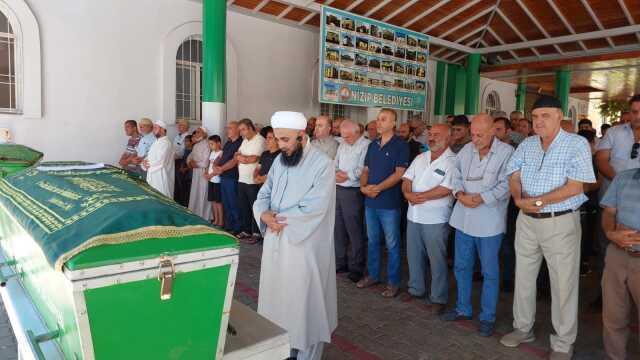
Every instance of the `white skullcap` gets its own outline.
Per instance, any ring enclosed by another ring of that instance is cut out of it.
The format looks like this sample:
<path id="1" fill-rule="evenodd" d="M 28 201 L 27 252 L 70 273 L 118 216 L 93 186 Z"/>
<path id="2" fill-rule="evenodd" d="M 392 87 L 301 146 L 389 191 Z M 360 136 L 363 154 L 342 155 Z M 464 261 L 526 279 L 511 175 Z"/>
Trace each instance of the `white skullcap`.
<path id="1" fill-rule="evenodd" d="M 300 130 L 305 130 L 307 126 L 307 120 L 303 114 L 298 112 L 286 111 L 277 111 L 271 118 L 271 126 L 274 128 L 278 128 Z"/>
<path id="2" fill-rule="evenodd" d="M 158 125 L 157 126 L 162 128 L 166 130 L 167 129 L 167 125 L 164 121 L 160 120 L 154 122 L 154 125 Z"/>
<path id="3" fill-rule="evenodd" d="M 209 132 L 207 128 L 203 126 L 201 126 L 198 128 L 207 134 L 209 134 Z"/>

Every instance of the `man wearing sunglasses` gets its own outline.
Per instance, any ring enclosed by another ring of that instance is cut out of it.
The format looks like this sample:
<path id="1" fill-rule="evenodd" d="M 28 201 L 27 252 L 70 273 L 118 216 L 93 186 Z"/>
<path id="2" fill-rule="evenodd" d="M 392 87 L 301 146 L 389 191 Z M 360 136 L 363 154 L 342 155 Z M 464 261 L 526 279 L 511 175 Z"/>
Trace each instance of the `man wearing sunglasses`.
<path id="1" fill-rule="evenodd" d="M 603 197 L 607 189 L 617 173 L 630 169 L 640 168 L 640 160 L 639 156 L 640 144 L 640 94 L 632 97 L 629 102 L 630 111 L 624 111 L 622 118 L 631 118 L 620 125 L 616 126 L 610 128 L 599 142 L 597 146 L 596 159 L 596 165 L 600 174 L 602 175 L 602 183 L 599 192 L 599 198 Z M 610 242 L 600 227 L 598 227 L 597 235 L 599 248 L 598 259 L 598 271 L 600 276 L 602 276 L 606 251 Z M 593 308 L 599 310 L 602 305 L 602 298 L 600 297 L 591 304 Z"/>
<path id="2" fill-rule="evenodd" d="M 511 193 L 520 211 L 516 224 L 516 269 L 513 311 L 514 319 L 514 331 L 502 337 L 501 344 L 512 348 L 535 340 L 533 329 L 536 310 L 536 281 L 543 258 L 546 259 L 551 283 L 552 307 L 552 322 L 556 333 L 550 337 L 552 352 L 550 360 L 571 359 L 577 334 L 580 249 L 581 230 L 579 208 L 588 199 L 584 194 L 584 183 L 595 183 L 591 152 L 586 139 L 561 129 L 563 114 L 560 101 L 550 96 L 542 96 L 533 104 L 532 113 L 535 135 L 524 140 L 517 148 L 507 166 Z"/>

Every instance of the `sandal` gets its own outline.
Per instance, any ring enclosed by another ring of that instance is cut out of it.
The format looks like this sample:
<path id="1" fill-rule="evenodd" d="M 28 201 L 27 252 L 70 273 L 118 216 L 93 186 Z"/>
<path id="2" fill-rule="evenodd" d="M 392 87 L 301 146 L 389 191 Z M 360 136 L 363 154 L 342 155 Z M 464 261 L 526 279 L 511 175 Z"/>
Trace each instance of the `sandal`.
<path id="1" fill-rule="evenodd" d="M 383 291 L 381 295 L 386 298 L 392 298 L 398 295 L 400 289 L 398 287 L 390 285 L 387 285 L 387 287 L 385 291 Z"/>
<path id="2" fill-rule="evenodd" d="M 356 283 L 357 288 L 359 288 L 361 289 L 370 287 L 379 283 L 380 282 L 368 276 Z"/>

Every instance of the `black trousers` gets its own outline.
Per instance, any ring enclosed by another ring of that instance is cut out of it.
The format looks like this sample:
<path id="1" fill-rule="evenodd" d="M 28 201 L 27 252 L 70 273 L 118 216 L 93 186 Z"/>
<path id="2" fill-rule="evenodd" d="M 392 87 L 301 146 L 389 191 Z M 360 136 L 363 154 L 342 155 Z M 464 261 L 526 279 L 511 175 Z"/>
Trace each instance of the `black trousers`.
<path id="1" fill-rule="evenodd" d="M 238 204 L 240 212 L 240 231 L 249 234 L 260 234 L 259 229 L 254 219 L 253 212 L 253 206 L 260 188 L 260 185 L 252 184 L 247 184 L 240 182 L 238 184 Z"/>
<path id="2" fill-rule="evenodd" d="M 351 273 L 356 272 L 363 274 L 365 265 L 366 242 L 364 234 L 364 200 L 359 188 L 336 186 L 336 215 L 334 231 L 336 262 L 336 268 L 348 267 Z M 348 256 L 349 243 L 351 246 L 350 256 Z"/>
<path id="3" fill-rule="evenodd" d="M 184 165 L 186 161 L 179 159 L 175 161 L 175 179 L 174 196 L 174 200 L 179 204 L 185 207 L 188 207 L 189 199 L 190 195 L 191 181 L 191 171 L 183 173 L 179 172 L 180 167 Z"/>

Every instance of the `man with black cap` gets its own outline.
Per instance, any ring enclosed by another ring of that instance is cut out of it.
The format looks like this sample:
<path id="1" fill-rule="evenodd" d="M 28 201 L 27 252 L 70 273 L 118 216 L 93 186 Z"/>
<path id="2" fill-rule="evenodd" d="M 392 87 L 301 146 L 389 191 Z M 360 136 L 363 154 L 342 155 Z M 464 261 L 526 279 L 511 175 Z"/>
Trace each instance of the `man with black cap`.
<path id="1" fill-rule="evenodd" d="M 552 350 L 551 359 L 570 359 L 573 353 L 573 347 L 577 334 L 577 324 L 581 228 L 579 207 L 587 200 L 583 190 L 583 183 L 595 183 L 590 147 L 586 140 L 578 135 L 568 133 L 560 128 L 563 115 L 560 102 L 552 96 L 542 96 L 533 105 L 532 118 L 536 135 L 525 139 L 516 150 L 507 166 L 507 172 L 510 176 L 510 187 L 515 203 L 520 209 L 516 227 L 516 275 L 513 310 L 514 320 L 514 331 L 501 338 L 502 345 L 515 348 L 522 343 L 534 341 L 533 327 L 535 319 L 536 295 L 536 281 L 543 257 L 547 263 L 551 283 L 552 303 L 552 321 L 555 331 L 550 340 Z"/>

